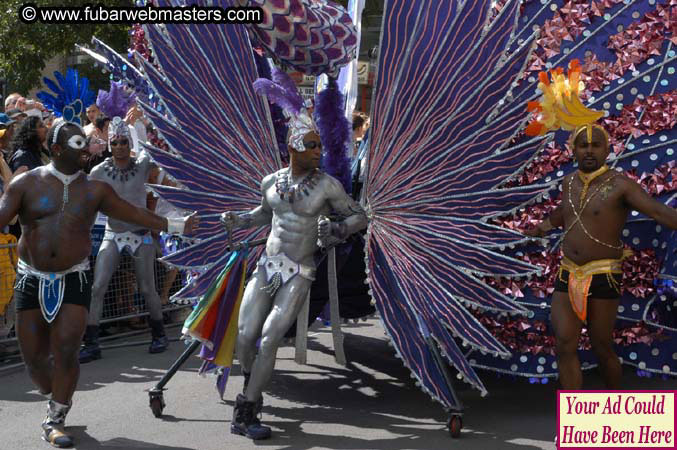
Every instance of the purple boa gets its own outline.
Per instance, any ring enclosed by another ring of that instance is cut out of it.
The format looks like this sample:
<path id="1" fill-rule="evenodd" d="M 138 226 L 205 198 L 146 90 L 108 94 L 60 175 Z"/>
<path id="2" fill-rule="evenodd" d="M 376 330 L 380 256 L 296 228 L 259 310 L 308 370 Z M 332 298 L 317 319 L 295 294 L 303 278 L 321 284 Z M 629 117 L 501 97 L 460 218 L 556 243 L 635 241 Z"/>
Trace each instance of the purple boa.
<path id="1" fill-rule="evenodd" d="M 287 140 L 288 128 L 286 118 L 281 107 L 269 101 L 269 108 L 273 124 L 281 160 L 285 164 L 289 164 L 289 157 Z M 279 82 L 271 73 L 270 66 L 265 57 L 261 56 L 256 52 L 254 52 L 255 60 L 259 77 L 262 78 L 273 79 L 274 82 Z"/>
<path id="2" fill-rule="evenodd" d="M 346 100 L 338 88 L 336 80 L 330 77 L 327 87 L 316 96 L 314 119 L 320 134 L 324 150 L 325 150 L 322 164 L 324 171 L 336 178 L 341 182 L 347 192 L 351 193 L 351 176 L 349 151 L 352 135 L 351 123 L 345 118 L 343 106 Z"/>

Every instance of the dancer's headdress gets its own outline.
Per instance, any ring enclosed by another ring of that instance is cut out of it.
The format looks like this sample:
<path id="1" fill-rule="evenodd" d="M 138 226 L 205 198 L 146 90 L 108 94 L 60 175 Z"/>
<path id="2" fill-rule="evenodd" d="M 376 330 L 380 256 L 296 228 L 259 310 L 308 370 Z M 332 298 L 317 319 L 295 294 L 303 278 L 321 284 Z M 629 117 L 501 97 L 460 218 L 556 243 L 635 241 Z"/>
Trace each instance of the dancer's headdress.
<path id="1" fill-rule="evenodd" d="M 115 136 L 124 137 L 131 141 L 132 138 L 130 129 L 127 123 L 123 119 L 116 115 L 109 123 L 108 132 L 108 137 L 109 143 Z"/>
<path id="2" fill-rule="evenodd" d="M 299 93 L 294 82 L 287 73 L 277 68 L 273 68 L 271 73 L 272 81 L 261 77 L 254 82 L 254 89 L 259 94 L 267 96 L 270 101 L 281 107 L 289 118 L 289 124 L 288 142 L 297 152 L 303 152 L 306 150 L 303 144 L 303 137 L 310 132 L 314 131 L 318 132 L 315 122 L 309 113 L 303 98 Z"/>
<path id="3" fill-rule="evenodd" d="M 136 96 L 132 93 L 127 93 L 122 82 L 111 81 L 110 90 L 108 91 L 99 90 L 96 103 L 102 113 L 111 119 L 108 130 L 108 136 L 109 140 L 114 136 L 124 136 L 131 140 L 131 134 L 128 126 L 123 119 L 136 100 Z"/>
<path id="4" fill-rule="evenodd" d="M 58 139 L 59 132 L 64 125 L 68 123 L 77 125 L 82 131 L 80 114 L 89 106 L 94 103 L 94 93 L 89 88 L 89 80 L 84 77 L 80 77 L 76 69 L 68 68 L 65 78 L 59 71 L 53 72 L 58 84 L 48 78 L 43 78 L 43 81 L 48 88 L 56 94 L 56 96 L 44 91 L 37 92 L 37 96 L 46 108 L 53 112 L 56 117 L 64 119 L 56 126 L 50 145 L 55 144 Z"/>
<path id="5" fill-rule="evenodd" d="M 255 92 L 267 96 L 269 100 L 282 108 L 290 119 L 288 124 L 289 130 L 287 142 L 297 151 L 302 152 L 306 151 L 303 141 L 304 136 L 309 132 L 313 131 L 320 135 L 324 151 L 323 162 L 323 170 L 341 181 L 346 191 L 350 192 L 351 185 L 350 174 L 350 159 L 349 150 L 351 143 L 351 128 L 350 123 L 345 116 L 343 107 L 345 100 L 338 87 L 335 78 L 329 78 L 326 88 L 315 97 L 316 102 L 314 112 L 312 116 L 308 113 L 307 105 L 299 94 L 294 82 L 286 73 L 274 67 L 271 73 L 272 81 L 267 79 L 257 79 L 254 83 Z"/>
<path id="6" fill-rule="evenodd" d="M 608 139 L 608 133 L 599 125 L 594 123 L 603 116 L 605 112 L 589 109 L 582 104 L 579 95 L 584 88 L 584 84 L 581 80 L 581 67 L 578 60 L 574 59 L 569 64 L 567 77 L 562 68 L 553 69 L 550 73 L 552 81 L 546 72 L 540 72 L 538 88 L 542 91 L 543 95 L 538 101 L 529 102 L 527 109 L 536 113 L 536 117 L 530 122 L 525 131 L 527 135 L 532 136 L 542 135 L 549 131 L 554 131 L 560 129 L 571 131 L 573 141 L 584 130 L 586 129 L 589 142 L 592 137 L 592 128 L 599 128 Z"/>
<path id="7" fill-rule="evenodd" d="M 136 100 L 135 94 L 127 92 L 123 83 L 121 82 L 111 81 L 110 87 L 110 91 L 99 90 L 98 93 L 96 103 L 103 114 L 110 118 L 119 117 L 124 118 L 129 110 L 134 104 Z"/>

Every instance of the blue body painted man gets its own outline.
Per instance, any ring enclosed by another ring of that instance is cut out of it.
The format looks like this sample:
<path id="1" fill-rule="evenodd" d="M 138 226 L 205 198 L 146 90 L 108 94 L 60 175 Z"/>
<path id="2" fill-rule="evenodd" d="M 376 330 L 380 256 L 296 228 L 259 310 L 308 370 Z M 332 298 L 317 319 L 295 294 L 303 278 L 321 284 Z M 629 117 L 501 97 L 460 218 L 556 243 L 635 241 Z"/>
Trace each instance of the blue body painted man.
<path id="1" fill-rule="evenodd" d="M 91 291 L 91 276 L 88 259 L 91 252 L 90 231 L 98 212 L 152 229 L 179 233 L 190 232 L 197 221 L 193 218 L 169 220 L 129 203 L 120 198 L 108 184 L 88 179 L 80 170 L 86 163 L 86 142 L 83 130 L 76 124 L 62 123 L 49 130 L 48 141 L 54 160 L 48 165 L 26 172 L 12 181 L 0 201 L 0 228 L 4 227 L 18 213 L 22 229 L 22 235 L 18 246 L 20 258 L 14 295 L 17 313 L 17 336 L 29 374 L 41 393 L 50 397 L 47 416 L 42 424 L 43 438 L 56 447 L 67 447 L 73 445 L 72 437 L 65 432 L 64 423 L 79 376 L 78 352 L 86 324 Z"/>

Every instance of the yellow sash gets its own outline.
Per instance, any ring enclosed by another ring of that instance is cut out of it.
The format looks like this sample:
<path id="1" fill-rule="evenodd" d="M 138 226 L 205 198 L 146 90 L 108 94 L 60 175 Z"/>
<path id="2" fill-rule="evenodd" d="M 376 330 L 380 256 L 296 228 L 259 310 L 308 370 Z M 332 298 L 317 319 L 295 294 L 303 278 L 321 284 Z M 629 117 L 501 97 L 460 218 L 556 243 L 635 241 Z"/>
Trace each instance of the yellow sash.
<path id="1" fill-rule="evenodd" d="M 587 317 L 587 300 L 592 279 L 594 275 L 603 274 L 617 274 L 622 273 L 622 260 L 628 256 L 624 253 L 623 259 L 607 259 L 592 261 L 581 266 L 564 257 L 561 264 L 559 276 L 561 277 L 563 269 L 569 272 L 568 283 L 568 293 L 572 308 L 581 321 L 585 322 Z"/>

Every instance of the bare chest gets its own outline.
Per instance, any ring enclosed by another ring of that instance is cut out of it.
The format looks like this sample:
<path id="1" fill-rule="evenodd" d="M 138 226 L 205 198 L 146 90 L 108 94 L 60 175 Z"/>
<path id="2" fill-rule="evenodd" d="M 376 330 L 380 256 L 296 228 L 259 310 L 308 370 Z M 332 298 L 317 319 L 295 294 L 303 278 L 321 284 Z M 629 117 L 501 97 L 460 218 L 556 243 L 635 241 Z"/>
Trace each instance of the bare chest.
<path id="1" fill-rule="evenodd" d="M 563 195 L 563 208 L 565 222 L 570 223 L 580 216 L 582 220 L 599 221 L 612 220 L 625 217 L 627 211 L 623 205 L 621 188 L 615 180 L 613 175 L 595 180 L 587 186 L 579 179 L 575 177 L 565 184 Z"/>
<path id="2" fill-rule="evenodd" d="M 88 183 L 83 175 L 81 178 L 73 182 L 67 188 L 59 180 L 39 181 L 31 192 L 24 195 L 21 214 L 22 224 L 34 221 L 60 221 L 64 220 L 87 224 L 94 221 L 97 210 L 97 200 L 92 190 L 87 188 Z"/>

